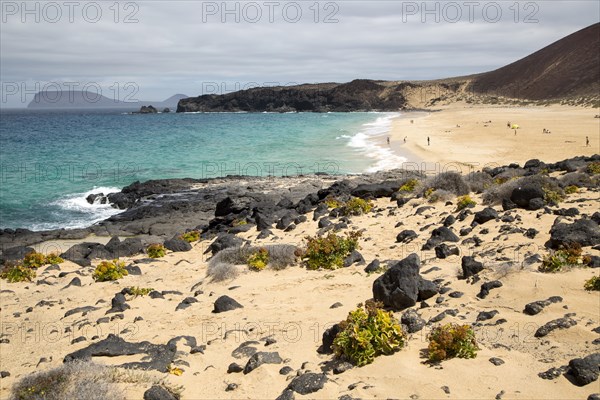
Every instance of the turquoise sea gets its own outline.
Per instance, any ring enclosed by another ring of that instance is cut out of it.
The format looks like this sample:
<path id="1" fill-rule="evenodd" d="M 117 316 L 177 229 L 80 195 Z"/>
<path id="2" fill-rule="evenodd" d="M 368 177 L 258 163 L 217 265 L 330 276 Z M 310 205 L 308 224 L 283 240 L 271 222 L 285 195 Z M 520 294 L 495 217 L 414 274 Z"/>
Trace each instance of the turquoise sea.
<path id="1" fill-rule="evenodd" d="M 2 110 L 0 116 L 0 228 L 25 228 L 34 230 L 85 227 L 119 212 L 107 205 L 88 204 L 85 199 L 88 194 L 116 192 L 133 181 L 177 177 L 210 178 L 228 175 L 295 175 L 319 172 L 336 173 L 356 173 L 394 167 L 405 161 L 380 144 L 398 113 L 200 113 L 139 115 L 116 110 L 62 110 L 58 111 Z"/>

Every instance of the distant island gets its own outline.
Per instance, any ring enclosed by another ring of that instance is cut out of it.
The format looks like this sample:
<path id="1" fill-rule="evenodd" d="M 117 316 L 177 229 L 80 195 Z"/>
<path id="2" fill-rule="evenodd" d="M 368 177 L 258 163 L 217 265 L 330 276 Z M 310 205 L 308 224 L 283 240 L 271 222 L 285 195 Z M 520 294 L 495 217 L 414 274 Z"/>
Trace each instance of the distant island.
<path id="1" fill-rule="evenodd" d="M 189 97 L 183 94 L 176 94 L 163 101 L 126 101 L 114 100 L 94 92 L 84 91 L 41 91 L 36 94 L 34 98 L 27 106 L 28 109 L 92 109 L 103 108 L 105 109 L 112 108 L 134 110 L 139 110 L 143 106 L 151 104 L 156 108 L 160 110 L 167 108 L 175 109 L 180 100 Z"/>

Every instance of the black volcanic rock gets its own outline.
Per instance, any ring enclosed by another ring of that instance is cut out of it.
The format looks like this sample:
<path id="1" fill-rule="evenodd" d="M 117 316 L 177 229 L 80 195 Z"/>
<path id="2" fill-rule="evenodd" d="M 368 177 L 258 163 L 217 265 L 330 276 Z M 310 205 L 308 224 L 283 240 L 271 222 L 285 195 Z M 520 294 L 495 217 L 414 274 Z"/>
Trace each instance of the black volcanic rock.
<path id="1" fill-rule="evenodd" d="M 493 220 L 499 217 L 496 211 L 492 208 L 488 207 L 483 210 L 476 213 L 475 212 L 474 218 L 474 222 L 478 224 L 483 224 L 491 220 Z"/>
<path id="2" fill-rule="evenodd" d="M 595 353 L 583 358 L 577 358 L 570 361 L 569 366 L 568 374 L 573 377 L 577 385 L 583 386 L 598 380 L 600 372 L 600 353 Z"/>
<path id="3" fill-rule="evenodd" d="M 127 341 L 113 334 L 109 334 L 107 338 L 92 344 L 85 348 L 79 350 L 64 357 L 64 363 L 78 360 L 85 361 L 89 361 L 94 357 L 113 357 L 118 356 L 145 355 L 142 361 L 135 361 L 126 363 L 119 365 L 119 367 L 146 370 L 156 370 L 160 372 L 166 371 L 169 364 L 171 364 L 176 355 L 176 346 L 158 345 L 146 341 L 137 343 Z"/>
<path id="4" fill-rule="evenodd" d="M 396 238 L 396 242 L 403 243 L 408 243 L 417 238 L 419 236 L 418 235 L 415 231 L 411 230 L 404 230 L 398 234 Z"/>
<path id="5" fill-rule="evenodd" d="M 482 271 L 484 267 L 482 263 L 477 261 L 471 256 L 463 256 L 461 263 L 462 270 L 463 274 L 463 278 L 467 278 L 471 276 L 475 275 Z"/>
<path id="6" fill-rule="evenodd" d="M 438 291 L 437 286 L 432 282 L 424 279 L 419 275 L 420 263 L 419 257 L 415 254 L 411 254 L 391 267 L 381 276 L 376 279 L 373 284 L 373 296 L 376 301 L 381 301 L 385 306 L 390 307 L 395 310 L 401 310 L 415 305 L 417 301 L 427 300 L 435 295 Z"/>
<path id="7" fill-rule="evenodd" d="M 430 239 L 422 246 L 422 250 L 431 250 L 436 246 L 444 242 L 458 242 L 460 239 L 455 235 L 453 231 L 447 227 L 443 226 L 433 230 Z"/>
<path id="8" fill-rule="evenodd" d="M 165 248 L 171 251 L 176 252 L 186 252 L 192 250 L 192 245 L 188 242 L 182 239 L 177 236 L 165 241 L 164 244 Z"/>
<path id="9" fill-rule="evenodd" d="M 229 296 L 223 295 L 216 300 L 214 304 L 214 308 L 213 313 L 219 313 L 234 310 L 239 308 L 243 308 L 243 306 Z"/>
<path id="10" fill-rule="evenodd" d="M 294 111 L 303 112 L 329 112 L 368 111 L 372 110 L 387 111 L 398 111 L 406 106 L 406 100 L 400 90 L 390 90 L 389 87 L 370 80 L 355 80 L 349 83 L 339 84 L 322 84 L 281 87 L 259 87 L 222 95 L 206 95 L 180 100 L 176 112 L 196 112 L 200 111 L 223 112 L 241 111 L 254 112 L 290 112 Z"/>
<path id="11" fill-rule="evenodd" d="M 293 379 L 288 386 L 288 389 L 300 394 L 305 395 L 313 393 L 322 389 L 324 385 L 328 380 L 327 376 L 325 374 L 321 374 L 308 372 Z"/>
<path id="12" fill-rule="evenodd" d="M 556 249 L 562 246 L 567 246 L 576 243 L 582 246 L 592 246 L 600 244 L 600 226 L 594 221 L 586 219 L 581 219 L 571 224 L 559 223 L 552 226 L 550 232 L 551 236 L 546 245 L 551 248 Z"/>

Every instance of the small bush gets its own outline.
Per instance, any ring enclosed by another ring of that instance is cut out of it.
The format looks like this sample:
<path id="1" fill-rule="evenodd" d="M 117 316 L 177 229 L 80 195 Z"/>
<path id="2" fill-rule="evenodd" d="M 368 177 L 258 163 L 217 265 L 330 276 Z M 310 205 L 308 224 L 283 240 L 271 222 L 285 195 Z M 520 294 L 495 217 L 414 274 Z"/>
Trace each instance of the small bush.
<path id="1" fill-rule="evenodd" d="M 23 260 L 23 265 L 27 267 L 36 268 L 38 268 L 46 264 L 46 258 L 44 254 L 33 251 L 25 255 L 24 259 Z"/>
<path id="2" fill-rule="evenodd" d="M 432 194 L 428 196 L 428 202 L 430 203 L 443 202 L 454 200 L 455 196 L 454 194 L 445 190 L 435 190 Z"/>
<path id="3" fill-rule="evenodd" d="M 46 264 L 59 264 L 64 262 L 64 261 L 58 254 L 54 253 L 50 253 L 46 255 L 45 260 Z"/>
<path id="4" fill-rule="evenodd" d="M 569 185 L 571 186 L 567 186 L 564 190 L 565 194 L 569 195 L 572 194 L 578 193 L 579 189 L 578 187 L 574 185 Z"/>
<path id="5" fill-rule="evenodd" d="M 460 211 L 466 208 L 471 208 L 475 206 L 477 202 L 473 201 L 469 195 L 464 195 L 466 196 L 462 196 L 457 199 L 457 206 L 456 211 Z"/>
<path id="6" fill-rule="evenodd" d="M 353 197 L 343 205 L 342 214 L 348 216 L 359 216 L 367 213 L 371 211 L 373 207 L 372 202 L 359 198 Z"/>
<path id="7" fill-rule="evenodd" d="M 132 286 L 127 289 L 128 293 L 129 294 L 135 297 L 141 296 L 145 296 L 155 290 L 152 288 L 146 288 L 134 287 Z"/>
<path id="8" fill-rule="evenodd" d="M 468 194 L 470 190 L 469 185 L 466 183 L 461 174 L 454 172 L 445 172 L 426 179 L 421 186 L 422 190 L 421 194 L 425 196 L 425 191 L 429 189 L 440 190 L 444 190 L 452 193 L 456 196 L 460 196 Z"/>
<path id="9" fill-rule="evenodd" d="M 37 276 L 33 268 L 18 264 L 15 265 L 6 265 L 0 273 L 0 278 L 5 279 L 10 283 L 23 282 L 30 282 Z"/>
<path id="10" fill-rule="evenodd" d="M 248 257 L 247 263 L 251 270 L 258 271 L 265 269 L 269 261 L 269 253 L 267 249 L 263 247 L 259 249 Z"/>
<path id="11" fill-rule="evenodd" d="M 269 264 L 270 268 L 277 270 L 282 270 L 296 263 L 298 258 L 296 252 L 300 250 L 297 246 L 284 244 L 278 244 L 272 245 L 265 246 L 269 253 Z"/>
<path id="12" fill-rule="evenodd" d="M 199 241 L 200 237 L 200 232 L 197 230 L 193 230 L 185 233 L 181 235 L 180 236 L 181 239 L 189 243 Z"/>
<path id="13" fill-rule="evenodd" d="M 423 196 L 424 198 L 428 198 L 436 191 L 435 188 L 429 188 L 423 192 Z"/>
<path id="14" fill-rule="evenodd" d="M 557 205 L 564 200 L 564 196 L 558 191 L 547 188 L 543 188 L 544 194 L 544 201 L 548 204 L 553 205 Z"/>
<path id="15" fill-rule="evenodd" d="M 587 165 L 586 170 L 589 174 L 600 174 L 600 162 L 592 162 Z"/>
<path id="16" fill-rule="evenodd" d="M 50 253 L 47 255 L 33 251 L 25 255 L 23 261 L 23 265 L 27 267 L 34 268 L 39 268 L 45 265 L 54 264 L 59 264 L 65 261 L 55 253 Z"/>
<path id="17" fill-rule="evenodd" d="M 420 182 L 416 179 L 408 179 L 399 189 L 400 192 L 410 193 L 413 192 L 419 183 Z"/>
<path id="18" fill-rule="evenodd" d="M 74 399 L 99 400 L 125 400 L 126 397 L 117 384 L 116 374 L 111 371 L 115 368 L 102 366 L 91 362 L 76 361 L 67 363 L 50 370 L 27 375 L 15 383 L 12 389 L 12 398 L 18 400 L 51 400 Z"/>
<path id="19" fill-rule="evenodd" d="M 360 232 L 354 231 L 346 234 L 346 237 L 339 236 L 332 232 L 325 237 L 306 237 L 307 243 L 306 250 L 302 253 L 302 258 L 307 260 L 307 268 L 313 270 L 321 268 L 326 269 L 336 269 L 342 267 L 344 259 L 353 251 L 358 248 L 358 240 L 361 236 Z"/>
<path id="20" fill-rule="evenodd" d="M 471 192 L 477 193 L 481 193 L 490 187 L 494 185 L 494 180 L 488 173 L 482 172 L 472 172 L 466 176 L 466 181 L 468 185 Z"/>
<path id="21" fill-rule="evenodd" d="M 544 257 L 542 264 L 539 268 L 539 272 L 554 273 L 561 271 L 565 267 L 580 264 L 582 263 L 582 250 L 580 244 L 573 244 L 565 248 L 555 251 Z"/>
<path id="22" fill-rule="evenodd" d="M 209 276 L 213 282 L 219 282 L 236 278 L 240 274 L 240 269 L 236 265 L 228 263 L 220 262 L 210 263 L 207 270 L 207 276 Z"/>
<path id="23" fill-rule="evenodd" d="M 240 273 L 240 269 L 235 265 L 246 265 L 250 257 L 261 248 L 251 246 L 238 247 L 225 249 L 219 252 L 209 260 L 208 264 L 207 275 L 211 277 L 213 281 L 220 281 L 234 278 Z M 269 255 L 268 264 L 269 268 L 277 270 L 282 270 L 293 264 L 297 261 L 296 251 L 298 251 L 297 247 L 293 245 L 277 244 L 264 246 Z"/>
<path id="24" fill-rule="evenodd" d="M 432 331 L 428 336 L 429 343 L 428 348 L 428 357 L 430 361 L 437 362 L 457 357 L 460 358 L 476 358 L 478 348 L 473 330 L 469 325 L 449 324 L 445 325 L 436 327 Z"/>
<path id="25" fill-rule="evenodd" d="M 93 274 L 94 280 L 98 282 L 109 281 L 117 280 L 129 274 L 125 267 L 125 263 L 116 259 L 112 261 L 102 261 L 96 268 Z"/>
<path id="26" fill-rule="evenodd" d="M 329 197 L 325 199 L 325 204 L 329 207 L 327 208 L 334 209 L 339 208 L 343 206 L 343 203 L 336 199 L 331 197 Z"/>
<path id="27" fill-rule="evenodd" d="M 585 290 L 590 291 L 600 291 L 600 277 L 598 276 L 594 276 L 585 282 L 584 287 Z"/>
<path id="28" fill-rule="evenodd" d="M 237 219 L 232 222 L 232 226 L 235 227 L 246 225 L 249 223 L 245 220 L 247 219 Z"/>
<path id="29" fill-rule="evenodd" d="M 166 252 L 166 248 L 161 244 L 153 244 L 149 246 L 148 246 L 147 250 L 146 250 L 149 257 L 152 258 L 160 258 L 165 256 Z"/>
<path id="30" fill-rule="evenodd" d="M 362 366 L 372 363 L 377 356 L 391 354 L 403 347 L 405 343 L 406 337 L 401 327 L 391 312 L 387 312 L 381 308 L 382 304 L 367 300 L 364 310 L 361 303 L 356 310 L 350 312 L 346 320 L 340 323 L 340 332 L 336 335 L 332 346 L 336 356 L 345 358 L 357 366 Z"/>

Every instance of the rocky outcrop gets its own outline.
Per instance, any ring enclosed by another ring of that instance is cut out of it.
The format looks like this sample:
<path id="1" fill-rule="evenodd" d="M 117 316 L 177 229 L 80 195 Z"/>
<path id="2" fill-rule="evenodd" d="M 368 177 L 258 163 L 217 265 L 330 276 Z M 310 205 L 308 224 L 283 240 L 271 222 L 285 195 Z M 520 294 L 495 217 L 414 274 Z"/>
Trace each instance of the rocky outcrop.
<path id="1" fill-rule="evenodd" d="M 434 283 L 421 277 L 419 272 L 420 266 L 420 259 L 416 254 L 412 254 L 400 261 L 389 269 L 373 283 L 373 296 L 376 301 L 381 301 L 385 306 L 397 311 L 402 310 L 415 305 L 417 301 L 427 300 L 438 293 L 438 288 Z"/>
<path id="2" fill-rule="evenodd" d="M 360 111 L 397 111 L 406 108 L 406 100 L 397 84 L 367 80 L 355 80 L 349 83 L 339 84 L 325 84 L 303 85 L 284 87 L 259 87 L 222 95 L 205 95 L 180 100 L 176 112 L 233 112 L 237 111 L 256 112 L 337 112 Z"/>

